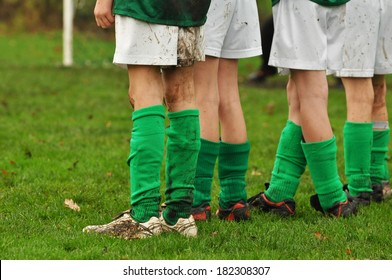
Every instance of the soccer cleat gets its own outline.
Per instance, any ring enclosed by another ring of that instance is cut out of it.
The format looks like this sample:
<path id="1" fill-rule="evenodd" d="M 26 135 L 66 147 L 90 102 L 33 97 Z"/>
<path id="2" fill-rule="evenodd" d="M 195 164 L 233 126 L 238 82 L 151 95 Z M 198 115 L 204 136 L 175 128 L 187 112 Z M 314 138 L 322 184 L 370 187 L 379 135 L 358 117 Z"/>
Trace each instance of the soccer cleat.
<path id="1" fill-rule="evenodd" d="M 351 199 L 353 198 L 349 197 L 343 202 L 336 202 L 335 204 L 325 211 L 322 208 L 317 194 L 310 197 L 310 203 L 313 208 L 318 211 L 322 212 L 323 214 L 338 217 L 343 217 L 345 218 L 350 216 L 356 214 L 358 209 L 358 205 L 356 201 L 355 201 Z"/>
<path id="2" fill-rule="evenodd" d="M 192 207 L 191 212 L 191 213 L 193 217 L 196 221 L 210 221 L 211 219 L 211 209 L 209 204 L 205 203 L 197 207 Z"/>
<path id="3" fill-rule="evenodd" d="M 133 239 L 141 239 L 150 237 L 154 235 L 159 235 L 162 231 L 162 227 L 159 218 L 155 217 L 151 217 L 147 222 L 141 223 L 134 220 L 131 216 L 129 210 L 127 210 L 115 217 L 112 222 L 102 225 L 94 225 L 88 226 L 83 229 L 83 232 L 90 233 L 97 233 L 104 234 L 128 240 Z"/>
<path id="4" fill-rule="evenodd" d="M 284 200 L 280 202 L 273 202 L 269 200 L 266 196 L 264 192 L 263 192 L 251 197 L 248 199 L 248 203 L 252 208 L 256 208 L 264 212 L 268 212 L 272 213 L 277 214 L 282 217 L 289 217 L 294 215 L 295 213 L 295 201 L 291 199 Z"/>
<path id="5" fill-rule="evenodd" d="M 346 183 L 343 187 L 343 189 L 346 193 L 348 197 L 349 197 L 359 205 L 370 205 L 371 199 L 374 192 L 362 192 L 360 193 L 356 196 L 351 195 L 349 192 L 348 186 Z"/>
<path id="6" fill-rule="evenodd" d="M 372 191 L 373 189 L 372 196 L 373 200 L 376 202 L 381 203 L 383 201 L 384 197 L 384 189 L 382 185 L 376 184 L 374 185 L 372 185 Z"/>
<path id="7" fill-rule="evenodd" d="M 390 182 L 387 180 L 383 181 L 382 182 L 383 198 L 384 199 L 390 198 L 392 195 L 392 191 L 390 186 Z"/>
<path id="8" fill-rule="evenodd" d="M 162 226 L 163 233 L 164 232 L 169 232 L 174 231 L 179 233 L 184 236 L 189 237 L 196 237 L 198 232 L 198 230 L 194 219 L 192 215 L 191 215 L 187 218 L 179 218 L 176 224 L 174 225 L 170 225 L 166 223 L 165 219 L 161 215 L 160 219 Z"/>
<path id="9" fill-rule="evenodd" d="M 242 201 L 239 202 L 234 204 L 233 205 L 233 206 L 227 209 L 223 209 L 219 208 L 216 213 L 216 214 L 220 220 L 233 221 L 238 221 L 236 222 L 248 220 L 250 219 L 250 213 L 248 207 L 248 205 Z"/>

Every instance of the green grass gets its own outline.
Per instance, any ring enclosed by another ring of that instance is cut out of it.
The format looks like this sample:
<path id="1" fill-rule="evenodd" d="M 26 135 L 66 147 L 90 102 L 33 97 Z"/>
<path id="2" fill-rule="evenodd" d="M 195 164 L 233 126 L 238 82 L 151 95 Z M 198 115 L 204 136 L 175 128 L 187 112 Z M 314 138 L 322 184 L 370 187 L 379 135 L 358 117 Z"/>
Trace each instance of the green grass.
<path id="1" fill-rule="evenodd" d="M 85 225 L 108 222 L 113 215 L 128 208 L 129 194 L 129 171 L 125 162 L 129 152 L 130 120 L 131 111 L 127 98 L 127 73 L 110 64 L 114 41 L 78 34 L 75 39 L 75 67 L 61 68 L 61 33 L 0 35 L 0 255 L 1 259 L 237 259 L 304 259 L 392 259 L 392 234 L 391 223 L 392 203 L 373 204 L 360 212 L 359 216 L 348 219 L 332 219 L 323 217 L 310 208 L 308 198 L 314 191 L 308 171 L 304 174 L 296 199 L 299 213 L 293 219 L 285 220 L 266 214 L 254 213 L 249 223 L 224 223 L 216 219 L 199 225 L 199 237 L 191 240 L 171 233 L 145 240 L 128 241 L 102 236 L 83 234 L 81 230 Z M 252 88 L 241 84 L 241 96 L 246 117 L 251 148 L 247 178 L 249 196 L 257 193 L 268 179 L 272 168 L 278 138 L 288 116 L 283 77 L 274 77 L 267 88 Z M 330 115 L 338 141 L 339 172 L 344 181 L 342 130 L 345 118 L 345 102 L 343 90 L 333 89 L 330 95 Z M 258 58 L 240 61 L 240 81 L 257 68 Z M 80 207 L 80 213 L 64 207 L 64 199 L 73 199 Z M 215 177 L 213 189 L 213 211 L 217 206 L 218 182 Z M 253 177 L 252 169 L 256 170 L 261 174 Z"/>

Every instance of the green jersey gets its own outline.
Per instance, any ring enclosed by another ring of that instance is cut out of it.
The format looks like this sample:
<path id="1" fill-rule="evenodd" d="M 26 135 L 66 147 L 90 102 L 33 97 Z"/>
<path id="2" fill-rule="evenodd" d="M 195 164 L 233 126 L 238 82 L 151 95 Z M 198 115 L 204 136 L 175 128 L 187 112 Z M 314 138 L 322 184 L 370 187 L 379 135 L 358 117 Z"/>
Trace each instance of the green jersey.
<path id="1" fill-rule="evenodd" d="M 207 13 L 211 0 L 114 0 L 114 14 L 131 17 L 139 20 L 156 24 L 185 27 L 200 26 L 205 23 Z"/>
<path id="2" fill-rule="evenodd" d="M 336 6 L 341 5 L 346 3 L 351 0 L 309 0 L 311 1 L 324 6 Z M 280 0 L 272 0 L 272 5 L 273 5 L 277 4 Z"/>

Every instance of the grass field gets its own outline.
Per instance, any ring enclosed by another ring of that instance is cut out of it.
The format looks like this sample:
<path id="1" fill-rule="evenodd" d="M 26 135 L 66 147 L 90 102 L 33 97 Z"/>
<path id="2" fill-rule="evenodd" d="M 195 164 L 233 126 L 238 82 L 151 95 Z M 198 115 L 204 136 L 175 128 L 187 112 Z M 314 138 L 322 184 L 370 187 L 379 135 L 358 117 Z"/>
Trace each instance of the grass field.
<path id="1" fill-rule="evenodd" d="M 309 197 L 315 192 L 307 170 L 303 176 L 296 200 L 298 208 L 296 217 L 286 220 L 265 214 L 253 213 L 251 221 L 246 223 L 224 223 L 216 219 L 199 225 L 199 237 L 191 240 L 171 233 L 145 240 L 128 241 L 102 236 L 82 234 L 82 229 L 85 225 L 108 222 L 117 213 L 129 208 L 129 173 L 126 161 L 129 151 L 129 141 L 131 126 L 131 111 L 127 98 L 127 72 L 112 65 L 113 41 L 78 34 L 75 39 L 75 67 L 61 68 L 61 34 L 55 32 L 45 34 L 0 35 L 0 253 L 0 259 L 58 259 L 62 260 L 99 259 L 111 260 L 128 259 L 186 259 L 225 259 L 307 260 L 392 259 L 392 231 L 391 224 L 392 202 L 374 204 L 361 210 L 358 216 L 347 219 L 335 219 L 323 217 L 310 208 Z M 269 178 L 280 133 L 287 117 L 287 107 L 283 77 L 274 77 L 266 88 L 254 88 L 241 84 L 241 94 L 251 147 L 247 180 L 248 195 L 258 193 Z M 345 119 L 345 97 L 342 89 L 331 89 L 329 112 L 338 143 L 338 165 L 341 178 L 345 180 L 343 159 L 342 130 Z M 258 58 L 240 61 L 240 82 L 258 66 Z M 72 199 L 80 208 L 79 212 L 63 206 L 65 199 Z M 218 180 L 213 185 L 213 211 L 217 206 Z M 390 97 L 387 104 L 391 109 L 392 101 Z"/>

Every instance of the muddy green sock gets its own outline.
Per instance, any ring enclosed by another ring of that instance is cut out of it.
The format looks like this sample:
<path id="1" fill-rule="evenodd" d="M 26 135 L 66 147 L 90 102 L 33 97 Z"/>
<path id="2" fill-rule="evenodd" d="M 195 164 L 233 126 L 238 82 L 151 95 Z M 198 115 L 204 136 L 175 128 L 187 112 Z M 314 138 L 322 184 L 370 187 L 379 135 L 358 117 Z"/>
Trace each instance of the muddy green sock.
<path id="1" fill-rule="evenodd" d="M 200 135 L 199 110 L 184 110 L 182 111 L 167 113 L 171 124 L 167 129 L 166 158 L 166 207 L 163 213 L 166 222 L 172 225 L 176 223 L 179 218 L 188 218 L 190 215 L 191 207 L 193 203 L 193 198 L 195 175 L 198 155 L 200 148 Z"/>
<path id="2" fill-rule="evenodd" d="M 372 192 L 370 178 L 370 159 L 373 135 L 372 123 L 366 123 L 346 122 L 344 126 L 344 147 L 345 169 L 345 174 L 347 179 L 349 191 L 351 195 L 356 196 L 363 192 Z"/>
<path id="3" fill-rule="evenodd" d="M 388 150 L 388 146 L 390 137 L 390 128 L 385 130 L 373 130 L 373 145 L 371 151 L 371 166 L 370 171 L 372 184 L 377 185 L 382 184 L 382 181 L 389 181 L 389 175 L 388 168 L 386 160 Z"/>
<path id="4" fill-rule="evenodd" d="M 301 127 L 289 120 L 288 120 L 285 127 L 282 131 L 276 154 L 275 160 L 269 187 L 265 193 L 268 198 L 269 199 L 274 202 L 279 202 L 284 200 L 293 198 L 297 190 L 299 184 L 299 180 L 306 167 L 306 159 L 301 145 L 302 135 Z"/>
<path id="5" fill-rule="evenodd" d="M 211 190 L 214 173 L 214 170 L 217 157 L 218 156 L 220 143 L 218 142 L 212 142 L 205 139 L 201 139 L 201 144 L 200 151 L 198 157 L 196 172 L 195 181 L 195 186 L 193 207 L 197 207 L 205 203 L 210 204 L 211 198 Z"/>
<path id="6" fill-rule="evenodd" d="M 318 142 L 302 143 L 302 147 L 306 158 L 311 176 L 322 207 L 325 212 L 327 210 L 337 202 L 344 202 L 348 198 L 342 188 L 342 184 L 338 175 L 336 157 L 337 149 L 335 136 L 329 140 Z"/>
<path id="7" fill-rule="evenodd" d="M 245 177 L 248 166 L 248 159 L 250 148 L 250 144 L 248 141 L 241 144 L 233 144 L 220 142 L 220 147 L 218 159 L 218 172 L 220 184 L 219 205 L 222 209 L 230 208 L 232 203 L 238 202 L 242 200 L 246 203 L 247 197 L 245 188 L 246 186 Z"/>
<path id="8" fill-rule="evenodd" d="M 132 207 L 131 215 L 137 222 L 146 222 L 153 216 L 159 217 L 160 189 L 160 172 L 163 159 L 164 145 L 164 125 L 165 111 L 163 106 L 157 105 L 134 111 L 132 115 L 133 125 L 130 143 L 130 154 L 128 159 L 128 163 L 130 167 L 131 194 L 130 199 Z"/>

